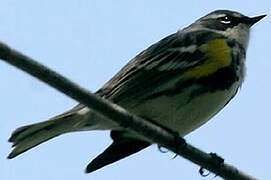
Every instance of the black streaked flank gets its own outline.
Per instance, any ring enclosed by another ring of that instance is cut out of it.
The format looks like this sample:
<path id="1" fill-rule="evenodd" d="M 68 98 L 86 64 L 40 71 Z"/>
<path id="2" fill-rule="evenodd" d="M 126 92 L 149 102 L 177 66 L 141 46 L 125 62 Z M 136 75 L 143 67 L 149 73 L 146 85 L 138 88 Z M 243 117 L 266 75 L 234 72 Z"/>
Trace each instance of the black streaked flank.
<path id="1" fill-rule="evenodd" d="M 205 93 L 210 92 L 215 92 L 225 90 L 229 90 L 235 82 L 239 81 L 239 78 L 235 72 L 234 74 L 234 69 L 230 67 L 229 67 L 218 70 L 216 73 L 215 73 L 207 77 L 202 78 L 197 80 L 194 81 L 196 82 L 189 82 L 192 83 L 199 84 L 200 86 L 198 89 L 193 91 L 190 95 L 189 99 L 193 99 L 198 96 Z"/>

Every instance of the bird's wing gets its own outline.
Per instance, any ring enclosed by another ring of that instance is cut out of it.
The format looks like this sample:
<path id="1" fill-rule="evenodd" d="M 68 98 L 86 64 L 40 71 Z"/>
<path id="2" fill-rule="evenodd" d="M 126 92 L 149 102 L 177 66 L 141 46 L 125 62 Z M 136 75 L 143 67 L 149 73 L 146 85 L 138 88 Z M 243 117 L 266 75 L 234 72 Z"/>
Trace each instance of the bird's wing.
<path id="1" fill-rule="evenodd" d="M 205 31 L 197 32 L 196 31 L 188 34 L 181 32 L 177 32 L 165 38 L 151 46 L 139 54 L 125 66 L 108 82 L 99 90 L 95 93 L 116 103 L 122 102 L 126 100 L 126 98 L 139 100 L 148 98 L 153 96 L 153 95 L 166 90 L 169 88 L 168 83 L 174 83 L 181 80 L 182 76 L 187 70 L 200 65 L 205 62 L 206 58 L 205 54 L 198 49 L 199 46 L 207 41 L 210 37 Z M 218 37 L 222 35 L 217 34 L 213 34 L 212 39 L 215 35 Z"/>

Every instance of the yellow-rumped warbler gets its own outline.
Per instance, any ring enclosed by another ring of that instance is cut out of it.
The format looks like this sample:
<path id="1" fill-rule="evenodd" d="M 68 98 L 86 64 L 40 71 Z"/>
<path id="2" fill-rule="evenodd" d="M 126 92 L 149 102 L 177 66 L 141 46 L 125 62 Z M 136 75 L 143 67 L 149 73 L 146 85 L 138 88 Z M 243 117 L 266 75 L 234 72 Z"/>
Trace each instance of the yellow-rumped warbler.
<path id="1" fill-rule="evenodd" d="M 237 12 L 225 10 L 217 10 L 199 19 L 189 26 L 157 42 L 136 56 L 95 94 L 107 99 L 123 107 L 134 114 L 177 132 L 180 136 L 184 136 L 202 125 L 222 109 L 236 94 L 244 79 L 245 65 L 245 56 L 249 38 L 249 32 L 252 25 L 262 19 L 265 15 L 250 18 Z M 107 149 L 93 160 L 87 167 L 86 172 L 92 172 L 96 170 L 148 147 L 151 143 L 128 131 L 83 105 L 79 104 L 72 109 L 47 121 L 42 122 L 22 127 L 16 130 L 8 140 L 13 143 L 14 150 L 9 154 L 8 158 L 13 158 L 26 151 L 52 138 L 62 134 L 76 131 L 95 130 L 111 130 L 111 135 L 113 142 Z"/>

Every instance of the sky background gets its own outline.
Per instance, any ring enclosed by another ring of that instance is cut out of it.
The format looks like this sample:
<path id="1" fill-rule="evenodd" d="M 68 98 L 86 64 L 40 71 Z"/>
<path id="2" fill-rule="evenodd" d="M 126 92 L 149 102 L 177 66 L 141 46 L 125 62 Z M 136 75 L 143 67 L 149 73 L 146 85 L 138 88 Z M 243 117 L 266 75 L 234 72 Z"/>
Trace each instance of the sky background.
<path id="1" fill-rule="evenodd" d="M 140 0 L 134 1 L 93 0 L 49 1 L 42 0 L 38 1 L 32 0 L 21 1 L 11 0 L 1 0 L 0 13 L 0 40 L 66 76 L 82 86 L 94 91 L 100 87 L 124 65 L 139 52 L 160 39 L 188 25 L 198 18 L 216 9 L 230 9 L 239 11 L 249 16 L 267 14 L 268 16 L 254 27 L 247 55 L 247 76 L 241 90 L 236 97 L 225 109 L 209 122 L 186 137 L 187 141 L 207 152 L 215 152 L 224 157 L 227 162 L 260 179 L 270 179 L 271 145 L 270 141 L 271 133 L 270 110 L 271 88 L 270 32 L 271 0 L 246 2 L 230 0 L 221 2 L 209 0 L 171 1 Z M 159 152 L 155 145 L 133 156 L 88 175 L 84 174 L 84 169 L 88 163 L 111 143 L 108 132 L 90 132 L 74 133 L 61 136 L 39 146 L 12 160 L 7 160 L 6 157 L 11 150 L 10 145 L 7 141 L 13 130 L 20 126 L 45 120 L 74 106 L 76 102 L 28 75 L 0 61 L 0 92 L 1 107 L 0 130 L 0 180 L 58 180 L 62 179 L 95 180 L 115 179 L 119 180 L 158 179 L 188 179 L 193 180 L 202 179 L 213 179 L 213 175 L 203 178 L 198 173 L 199 167 L 180 157 L 172 160 L 173 154 L 169 152 L 165 154 Z"/>

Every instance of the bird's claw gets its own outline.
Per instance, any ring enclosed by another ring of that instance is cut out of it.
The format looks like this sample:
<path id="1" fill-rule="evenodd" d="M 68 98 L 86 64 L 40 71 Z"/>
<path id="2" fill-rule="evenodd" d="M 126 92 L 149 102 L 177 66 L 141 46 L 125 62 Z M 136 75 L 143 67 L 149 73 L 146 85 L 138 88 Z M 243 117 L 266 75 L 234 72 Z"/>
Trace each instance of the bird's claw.
<path id="1" fill-rule="evenodd" d="M 210 155 L 217 167 L 221 167 L 224 162 L 224 159 L 216 154 L 217 153 L 210 153 Z M 199 172 L 201 176 L 206 177 L 210 175 L 210 172 L 209 172 L 205 174 L 205 171 L 206 169 L 202 167 L 200 167 Z M 218 175 L 216 174 L 214 177 L 215 177 Z"/>

